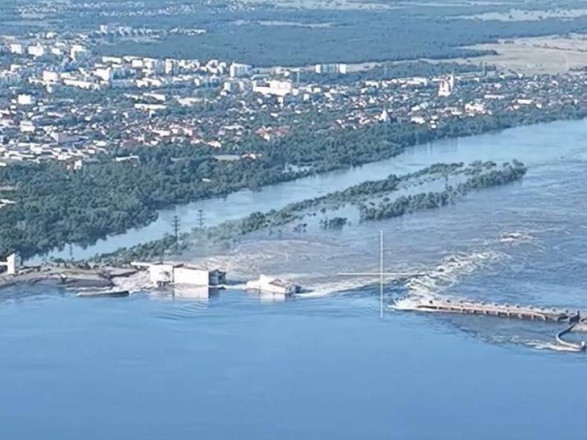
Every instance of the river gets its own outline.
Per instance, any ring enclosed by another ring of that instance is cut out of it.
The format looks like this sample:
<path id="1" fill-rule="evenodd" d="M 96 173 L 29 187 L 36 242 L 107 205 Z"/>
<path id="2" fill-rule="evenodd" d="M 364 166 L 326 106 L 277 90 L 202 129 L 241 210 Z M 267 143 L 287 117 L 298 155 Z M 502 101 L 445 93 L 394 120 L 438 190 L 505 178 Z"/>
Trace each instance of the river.
<path id="1" fill-rule="evenodd" d="M 180 214 L 185 228 L 196 222 L 196 209 L 206 209 L 208 224 L 268 209 L 393 173 L 409 172 L 435 162 L 520 159 L 530 168 L 521 183 L 470 194 L 454 206 L 374 223 L 355 224 L 336 231 L 244 240 L 224 255 L 206 256 L 228 266 L 230 275 L 260 271 L 296 278 L 315 289 L 313 293 L 285 302 L 268 302 L 232 289 L 206 300 L 180 300 L 164 293 L 139 293 L 123 299 L 81 299 L 68 292 L 31 285 L 4 290 L 0 295 L 0 432 L 9 439 L 170 439 L 200 438 L 383 439 L 513 439 L 574 438 L 583 431 L 585 355 L 556 352 L 551 345 L 557 325 L 465 316 L 444 316 L 387 310 L 379 320 L 378 288 L 371 286 L 372 280 L 338 277 L 338 271 L 376 270 L 378 229 L 386 233 L 385 268 L 420 271 L 426 275 L 386 285 L 386 303 L 400 302 L 410 297 L 434 294 L 513 303 L 536 304 L 586 310 L 585 269 L 587 262 L 587 121 L 552 123 L 417 147 L 393 159 L 350 170 L 278 185 L 255 193 L 245 192 L 163 213 L 158 221 L 145 229 L 152 236 L 130 233 L 116 239 L 121 246 L 165 232 L 173 212 Z M 113 240 L 98 244 L 102 252 Z"/>
<path id="2" fill-rule="evenodd" d="M 265 187 L 258 191 L 242 190 L 223 197 L 213 198 L 159 211 L 159 218 L 147 226 L 107 238 L 87 247 L 74 246 L 50 252 L 45 257 L 85 259 L 101 253 L 112 252 L 119 248 L 132 246 L 151 240 L 155 240 L 173 232 L 173 217 L 178 215 L 182 231 L 188 231 L 199 225 L 199 210 L 203 210 L 205 226 L 213 226 L 225 221 L 240 218 L 256 211 L 266 212 L 272 209 L 278 209 L 291 203 L 337 191 L 367 180 L 382 179 L 393 173 L 402 174 L 414 171 L 437 162 L 470 162 L 476 160 L 508 161 L 515 157 L 531 166 L 580 150 L 585 143 L 582 138 L 587 131 L 584 121 L 565 121 L 526 127 L 522 127 L 474 137 L 444 140 L 411 148 L 397 157 L 345 170 L 332 172 Z M 569 131 L 567 127 L 577 127 Z"/>

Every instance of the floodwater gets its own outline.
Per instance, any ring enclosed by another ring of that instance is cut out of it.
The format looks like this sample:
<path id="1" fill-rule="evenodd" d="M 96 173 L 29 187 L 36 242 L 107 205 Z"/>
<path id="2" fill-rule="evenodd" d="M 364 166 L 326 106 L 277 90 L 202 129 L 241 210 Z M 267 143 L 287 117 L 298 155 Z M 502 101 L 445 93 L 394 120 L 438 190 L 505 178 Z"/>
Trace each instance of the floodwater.
<path id="1" fill-rule="evenodd" d="M 466 138 L 445 140 L 409 149 L 397 157 L 365 165 L 348 170 L 337 171 L 269 186 L 259 191 L 243 190 L 221 198 L 214 198 L 160 211 L 158 219 L 150 225 L 107 238 L 85 248 L 77 246 L 67 247 L 63 250 L 49 253 L 47 257 L 56 257 L 82 259 L 98 254 L 112 252 L 121 247 L 127 247 L 160 238 L 173 232 L 173 219 L 175 215 L 179 216 L 182 231 L 188 231 L 200 224 L 199 210 L 203 211 L 205 226 L 213 226 L 228 220 L 238 219 L 256 211 L 266 212 L 289 204 L 343 189 L 366 180 L 382 179 L 391 174 L 403 174 L 415 171 L 437 162 L 470 162 L 478 160 L 508 161 L 515 157 L 531 166 L 545 163 L 563 157 L 572 157 L 574 153 L 587 150 L 587 121 L 566 121 L 508 130 L 502 132 Z"/>
<path id="2" fill-rule="evenodd" d="M 378 270 L 378 230 L 385 230 L 385 270 L 422 272 L 421 276 L 388 282 L 385 289 L 386 306 L 435 295 L 586 310 L 585 276 L 587 261 L 587 121 L 575 121 L 541 125 L 414 148 L 400 157 L 353 170 L 276 186 L 257 193 L 242 192 L 227 199 L 209 201 L 178 209 L 186 224 L 203 204 L 211 223 L 339 189 L 361 181 L 414 170 L 435 162 L 520 159 L 530 168 L 522 182 L 467 195 L 454 206 L 384 221 L 354 224 L 341 231 L 286 233 L 280 238 L 259 236 L 240 243 L 226 254 L 206 257 L 225 266 L 234 277 L 246 277 L 261 271 L 298 280 L 314 291 L 289 301 L 274 301 L 230 289 L 208 299 L 179 299 L 165 293 L 138 293 L 128 298 L 76 299 L 71 292 L 45 289 L 40 286 L 9 289 L 0 292 L 0 434 L 9 439 L 182 439 L 287 438 L 325 439 L 519 439 L 574 438 L 583 431 L 586 355 L 557 352 L 551 348 L 558 325 L 468 316 L 444 316 L 387 309 L 380 320 L 377 279 L 339 276 L 338 272 Z"/>

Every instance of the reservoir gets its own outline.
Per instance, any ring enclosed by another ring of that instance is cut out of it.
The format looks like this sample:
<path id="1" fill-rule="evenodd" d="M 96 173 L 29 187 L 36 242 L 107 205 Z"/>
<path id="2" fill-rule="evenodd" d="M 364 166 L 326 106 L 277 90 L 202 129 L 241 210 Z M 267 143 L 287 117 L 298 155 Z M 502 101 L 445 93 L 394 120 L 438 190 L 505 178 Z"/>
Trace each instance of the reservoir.
<path id="1" fill-rule="evenodd" d="M 176 212 L 185 228 L 197 225 L 197 209 L 205 209 L 207 225 L 348 187 L 361 181 L 410 172 L 435 162 L 511 161 L 514 157 L 529 166 L 523 182 L 469 194 L 453 206 L 383 221 L 351 225 L 340 230 L 287 236 L 282 240 L 247 240 L 215 260 L 234 274 L 262 269 L 277 277 L 303 279 L 315 292 L 285 302 L 272 302 L 230 288 L 207 300 L 179 300 L 168 292 L 139 292 L 127 298 L 76 299 L 73 292 L 38 286 L 21 286 L 0 291 L 0 431 L 2 438 L 28 440 L 50 437 L 61 440 L 140 439 L 377 439 L 574 439 L 583 432 L 586 356 L 555 351 L 551 344 L 558 327 L 552 324 L 477 317 L 409 313 L 388 309 L 380 320 L 378 290 L 371 280 L 341 278 L 337 272 L 378 270 L 378 229 L 386 232 L 385 268 L 422 271 L 424 276 L 385 285 L 386 303 L 398 302 L 409 296 L 441 295 L 475 300 L 550 306 L 568 310 L 587 310 L 587 121 L 552 123 L 416 147 L 395 158 L 349 170 L 272 186 L 259 192 L 243 192 L 162 212 L 159 220 L 143 229 L 103 241 L 84 251 L 75 248 L 76 258 L 150 240 L 167 231 Z"/>

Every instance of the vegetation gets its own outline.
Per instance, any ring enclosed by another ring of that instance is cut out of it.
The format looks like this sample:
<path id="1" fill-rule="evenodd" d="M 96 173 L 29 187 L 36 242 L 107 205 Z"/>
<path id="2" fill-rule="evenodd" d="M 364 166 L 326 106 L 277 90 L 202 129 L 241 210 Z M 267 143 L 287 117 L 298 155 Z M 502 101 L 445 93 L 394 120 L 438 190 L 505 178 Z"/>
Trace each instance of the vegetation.
<path id="1" fill-rule="evenodd" d="M 196 149 L 180 150 L 173 147 L 154 149 L 138 149 L 130 152 L 138 154 L 138 163 L 106 161 L 100 164 L 87 166 L 79 171 L 67 170 L 64 165 L 54 163 L 34 164 L 27 163 L 14 165 L 0 169 L 0 186 L 12 186 L 16 189 L 6 196 L 17 203 L 0 209 L 0 255 L 16 251 L 27 257 L 70 243 L 89 244 L 109 234 L 123 232 L 131 228 L 145 225 L 157 218 L 157 209 L 177 203 L 224 194 L 246 187 L 255 187 L 297 177 L 303 174 L 298 172 L 284 172 L 283 167 L 278 164 L 273 165 L 265 160 L 244 160 L 232 162 L 220 162 Z"/>
<path id="2" fill-rule="evenodd" d="M 587 26 L 587 19 L 581 17 L 565 20 L 552 19 L 518 22 L 459 19 L 458 15 L 488 10 L 470 5 L 465 8 L 436 7 L 426 8 L 419 6 L 389 10 L 369 11 L 329 11 L 321 10 L 307 11 L 281 10 L 269 7 L 243 12 L 221 11 L 207 12 L 203 10 L 197 14 L 184 16 L 127 18 L 126 23 L 134 26 L 171 27 L 199 27 L 206 30 L 205 34 L 196 36 L 170 35 L 153 42 L 123 40 L 109 43 L 97 48 L 101 54 L 134 55 L 161 57 L 235 60 L 259 66 L 302 66 L 318 63 L 413 60 L 422 58 L 435 59 L 468 58 L 483 55 L 489 52 L 466 47 L 481 43 L 495 42 L 498 38 L 507 39 L 584 31 Z"/>
<path id="3" fill-rule="evenodd" d="M 179 251 L 187 249 L 199 240 L 218 243 L 234 241 L 238 236 L 242 236 L 266 229 L 271 234 L 274 228 L 300 221 L 306 215 L 314 216 L 318 210 L 324 215 L 327 209 L 337 209 L 344 205 L 353 205 L 358 207 L 363 221 L 395 217 L 419 210 L 437 208 L 448 204 L 470 191 L 508 183 L 521 179 L 527 170 L 523 164 L 515 160 L 510 163 L 504 163 L 500 169 L 494 162 L 474 162 L 467 166 L 462 163 L 435 164 L 416 172 L 401 176 L 391 175 L 382 180 L 365 182 L 350 187 L 342 191 L 334 192 L 327 195 L 290 204 L 279 210 L 272 210 L 266 213 L 255 212 L 239 220 L 229 221 L 212 228 L 194 230 L 190 237 L 188 233 L 181 237 Z M 124 248 L 110 254 L 100 255 L 92 259 L 92 263 L 125 264 L 135 259 L 160 258 L 167 251 L 175 251 L 176 242 L 170 237 L 130 248 Z M 466 180 L 455 187 L 447 187 L 445 191 L 434 193 L 424 193 L 413 196 L 401 196 L 392 202 L 388 196 L 395 192 L 423 182 L 427 179 L 439 181 L 449 175 L 454 177 L 465 176 Z M 339 230 L 349 223 L 347 217 L 338 217 L 320 219 L 319 226 L 325 230 Z M 363 202 L 371 198 L 384 196 L 379 206 L 368 207 Z M 308 223 L 299 223 L 293 227 L 294 232 L 303 232 L 307 230 Z"/>
<path id="4" fill-rule="evenodd" d="M 236 153 L 250 151 L 261 153 L 261 158 L 224 162 L 216 160 L 209 149 L 169 145 L 156 148 L 140 147 L 114 151 L 103 157 L 101 163 L 87 166 L 79 171 L 68 170 L 64 165 L 54 163 L 18 164 L 0 169 L 0 185 L 17 187 L 9 196 L 16 204 L 0 208 L 0 255 L 18 250 L 25 258 L 70 243 L 88 245 L 109 234 L 121 233 L 131 228 L 144 225 L 154 220 L 158 209 L 203 198 L 221 195 L 244 188 L 255 188 L 316 173 L 353 166 L 394 156 L 410 146 L 443 138 L 478 134 L 493 130 L 563 118 L 578 118 L 587 115 L 586 109 L 575 106 L 565 106 L 548 112 L 530 108 L 522 112 L 480 116 L 473 118 L 450 118 L 434 129 L 424 125 L 397 122 L 376 124 L 354 129 L 322 130 L 311 131 L 306 125 L 288 136 L 270 142 L 248 141 L 237 147 Z M 137 155 L 138 161 L 115 162 L 113 157 Z M 287 222 L 292 219 L 287 212 L 281 212 L 279 222 Z"/>
<path id="5" fill-rule="evenodd" d="M 341 229 L 348 223 L 348 219 L 344 217 L 334 217 L 334 218 L 322 220 L 320 224 L 323 229 L 330 230 L 337 230 Z"/>
<path id="6" fill-rule="evenodd" d="M 438 192 L 421 193 L 414 195 L 402 196 L 393 201 L 383 202 L 376 207 L 361 206 L 360 210 L 361 214 L 361 220 L 377 220 L 402 216 L 406 214 L 421 210 L 434 209 L 445 206 L 455 201 L 457 197 L 461 197 L 473 190 L 479 190 L 485 188 L 507 184 L 521 179 L 525 174 L 527 170 L 523 164 L 514 160 L 512 164 L 504 163 L 501 169 L 494 169 L 486 173 L 476 175 L 469 178 L 466 182 L 458 184 L 455 188 L 449 186 L 444 191 Z"/>

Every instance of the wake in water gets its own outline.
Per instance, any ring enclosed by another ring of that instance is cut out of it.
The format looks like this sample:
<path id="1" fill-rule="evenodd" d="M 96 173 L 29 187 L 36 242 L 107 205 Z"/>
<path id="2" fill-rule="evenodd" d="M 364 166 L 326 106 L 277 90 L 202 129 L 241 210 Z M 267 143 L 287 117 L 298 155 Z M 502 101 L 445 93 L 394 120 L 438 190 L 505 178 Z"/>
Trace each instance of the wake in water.
<path id="1" fill-rule="evenodd" d="M 327 234 L 323 236 L 301 236 L 297 238 L 250 240 L 241 243 L 227 254 L 203 259 L 198 264 L 221 267 L 229 273 L 231 279 L 240 284 L 261 274 L 265 274 L 300 284 L 306 291 L 297 295 L 300 300 L 328 296 L 356 296 L 358 292 L 368 292 L 369 297 L 379 290 L 372 288 L 379 283 L 377 242 L 369 243 L 362 237 L 348 237 L 340 236 L 330 242 Z M 501 231 L 491 239 L 471 243 L 468 250 L 446 254 L 438 260 L 434 253 L 418 252 L 403 253 L 394 249 L 387 251 L 385 272 L 418 273 L 413 276 L 384 276 L 386 297 L 391 297 L 390 287 L 398 287 L 393 292 L 401 292 L 401 296 L 389 304 L 390 309 L 401 311 L 421 310 L 417 305 L 434 300 L 480 300 L 479 296 L 488 295 L 486 281 L 494 275 L 501 279 L 501 272 L 517 264 L 524 268 L 525 253 L 543 252 L 537 232 L 526 230 Z M 539 349 L 569 350 L 549 341 L 557 330 L 551 326 L 529 326 L 527 322 L 498 322 L 494 319 L 455 315 L 444 319 L 461 330 L 472 333 L 489 342 L 521 344 Z M 514 293 L 497 290 L 489 294 L 498 302 L 504 302 Z M 364 276 L 342 276 L 342 272 L 369 273 Z"/>
<path id="2" fill-rule="evenodd" d="M 399 309 L 405 309 L 409 307 L 416 301 L 420 302 L 427 301 L 437 298 L 442 295 L 450 287 L 454 286 L 463 277 L 491 264 L 493 264 L 506 258 L 505 254 L 490 250 L 485 251 L 466 253 L 459 253 L 448 256 L 437 266 L 423 275 L 409 279 L 405 284 L 408 289 L 408 293 L 406 297 L 396 302 L 395 307 Z"/>
<path id="3" fill-rule="evenodd" d="M 331 242 L 315 237 L 311 238 L 262 240 L 252 240 L 241 243 L 227 254 L 201 259 L 196 263 L 209 267 L 221 267 L 229 273 L 230 278 L 240 283 L 264 274 L 301 284 L 308 291 L 297 296 L 304 298 L 319 297 L 357 291 L 379 283 L 378 264 L 378 255 L 374 252 L 367 252 L 362 245 L 364 241 Z M 397 309 L 408 308 L 411 301 L 424 301 L 446 294 L 448 288 L 455 286 L 462 278 L 484 268 L 511 258 L 498 247 L 505 239 L 508 244 L 529 242 L 532 238 L 528 232 L 513 232 L 504 234 L 493 241 L 468 252 L 458 252 L 445 256 L 440 263 L 432 266 L 417 262 L 418 255 L 414 254 L 413 261 L 404 261 L 391 267 L 384 268 L 386 273 L 399 272 L 399 276 L 387 275 L 383 279 L 386 285 L 401 283 L 407 288 L 407 294 L 394 305 Z M 341 275 L 342 272 L 367 273 L 371 275 L 351 276 Z M 413 276 L 401 275 L 408 273 L 418 274 Z"/>

